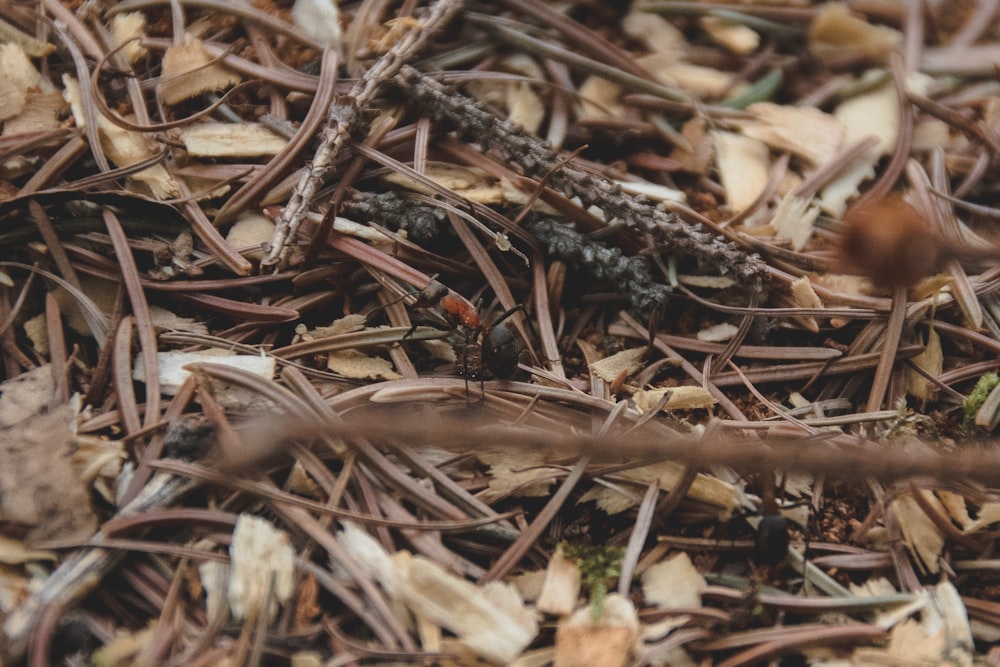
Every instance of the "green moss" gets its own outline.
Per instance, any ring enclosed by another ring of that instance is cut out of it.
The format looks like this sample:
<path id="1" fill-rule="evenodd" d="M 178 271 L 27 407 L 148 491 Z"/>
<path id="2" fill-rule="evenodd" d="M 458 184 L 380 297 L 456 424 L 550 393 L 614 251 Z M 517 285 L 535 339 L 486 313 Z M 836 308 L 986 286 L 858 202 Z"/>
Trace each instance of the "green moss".
<path id="1" fill-rule="evenodd" d="M 963 419 L 962 430 L 967 435 L 972 434 L 975 430 L 974 422 L 977 413 L 984 402 L 990 393 L 1000 382 L 1000 376 L 993 372 L 982 375 L 976 385 L 963 402 Z"/>
<path id="2" fill-rule="evenodd" d="M 580 570 L 582 582 L 588 587 L 590 594 L 590 606 L 592 617 L 595 623 L 604 615 L 604 604 L 607 594 L 607 583 L 609 579 L 619 576 L 621 572 L 621 562 L 625 553 L 625 548 L 600 545 L 574 545 L 564 542 L 560 545 L 567 558 L 573 559 Z"/>

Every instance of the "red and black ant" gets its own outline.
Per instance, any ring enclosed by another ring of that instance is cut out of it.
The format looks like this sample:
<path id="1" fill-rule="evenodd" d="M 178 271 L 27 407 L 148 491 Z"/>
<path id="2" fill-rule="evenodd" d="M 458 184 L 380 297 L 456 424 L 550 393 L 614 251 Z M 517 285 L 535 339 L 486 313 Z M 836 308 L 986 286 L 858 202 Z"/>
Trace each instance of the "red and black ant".
<path id="1" fill-rule="evenodd" d="M 454 345 L 456 356 L 455 364 L 457 372 L 465 378 L 467 391 L 469 379 L 479 380 L 482 385 L 488 372 L 498 379 L 509 379 L 517 369 L 521 350 L 520 342 L 513 329 L 503 323 L 524 307 L 520 304 L 504 312 L 488 326 L 483 323 L 475 306 L 464 298 L 450 291 L 446 286 L 432 279 L 429 284 L 417 293 L 414 307 L 428 309 L 439 305 L 448 326 L 460 334 L 463 340 Z"/>
<path id="2" fill-rule="evenodd" d="M 781 514 L 776 499 L 774 486 L 765 486 L 762 493 L 761 506 L 762 518 L 758 524 L 753 555 L 753 559 L 758 565 L 775 566 L 782 564 L 787 556 L 790 543 L 790 535 L 791 521 Z"/>
<path id="3" fill-rule="evenodd" d="M 464 335 L 465 341 L 456 345 L 456 368 L 463 377 L 482 380 L 485 375 L 484 368 L 499 379 L 509 379 L 517 368 L 519 359 L 520 349 L 518 338 L 510 327 L 502 323 L 518 311 L 523 311 L 523 306 L 519 305 L 507 310 L 488 326 L 484 325 L 475 309 L 468 301 L 457 296 L 448 295 L 441 298 L 441 306 L 452 325 Z"/>

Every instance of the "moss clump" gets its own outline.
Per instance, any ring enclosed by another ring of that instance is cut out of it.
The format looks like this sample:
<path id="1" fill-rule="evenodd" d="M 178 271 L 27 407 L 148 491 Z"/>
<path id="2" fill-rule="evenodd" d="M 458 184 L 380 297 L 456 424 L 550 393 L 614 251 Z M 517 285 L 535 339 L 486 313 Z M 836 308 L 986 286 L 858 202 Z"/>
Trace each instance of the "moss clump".
<path id="1" fill-rule="evenodd" d="M 964 434 L 969 435 L 973 433 L 975 429 L 974 423 L 978 411 L 990 393 L 1000 382 L 1000 376 L 996 373 L 993 372 L 982 375 L 973 389 L 963 402 L 963 418 L 962 429 Z"/>
<path id="2" fill-rule="evenodd" d="M 595 623 L 604 615 L 604 603 L 607 596 L 607 583 L 609 579 L 619 576 L 621 572 L 621 563 L 625 553 L 625 548 L 600 545 L 574 545 L 563 542 L 560 546 L 567 557 L 576 561 L 576 565 L 580 569 L 582 582 L 588 587 L 590 594 L 590 606 L 592 617 Z"/>

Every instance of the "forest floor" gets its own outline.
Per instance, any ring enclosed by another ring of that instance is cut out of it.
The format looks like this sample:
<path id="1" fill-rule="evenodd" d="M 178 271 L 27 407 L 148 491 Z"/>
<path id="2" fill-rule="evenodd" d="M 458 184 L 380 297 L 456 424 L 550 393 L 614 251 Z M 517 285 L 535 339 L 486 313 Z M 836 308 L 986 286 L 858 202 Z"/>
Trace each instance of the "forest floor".
<path id="1" fill-rule="evenodd" d="M 428 0 L 300 1 L 37 0 L 4 6 L 0 54 L 0 664 L 190 665 L 503 664 L 993 664 L 1000 659 L 1000 564 L 993 558 L 1000 520 L 1000 453 L 990 441 L 1000 419 L 1000 266 L 998 255 L 1000 120 L 1000 35 L 997 0 L 697 2 L 647 0 L 634 3 Z"/>

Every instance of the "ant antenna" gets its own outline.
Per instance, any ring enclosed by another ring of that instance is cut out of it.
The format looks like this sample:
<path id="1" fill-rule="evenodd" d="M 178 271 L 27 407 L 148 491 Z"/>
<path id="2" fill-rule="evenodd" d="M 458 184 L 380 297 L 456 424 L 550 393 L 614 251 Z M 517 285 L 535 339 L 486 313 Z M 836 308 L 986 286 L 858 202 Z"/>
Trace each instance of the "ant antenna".
<path id="1" fill-rule="evenodd" d="M 407 291 L 397 298 L 386 303 L 371 311 L 367 317 L 370 318 L 374 315 L 382 311 L 411 297 L 416 297 L 412 307 L 425 309 L 432 307 L 438 304 L 444 296 L 448 294 L 449 290 L 445 285 L 436 280 L 438 274 L 433 274 L 430 278 L 428 284 L 420 290 Z"/>

